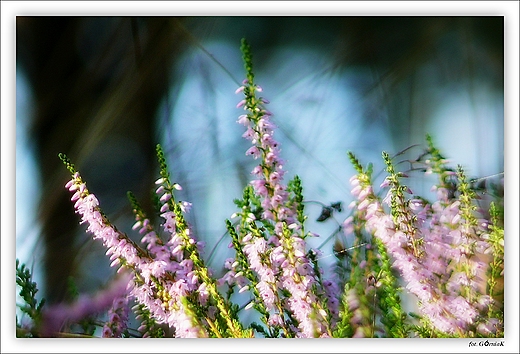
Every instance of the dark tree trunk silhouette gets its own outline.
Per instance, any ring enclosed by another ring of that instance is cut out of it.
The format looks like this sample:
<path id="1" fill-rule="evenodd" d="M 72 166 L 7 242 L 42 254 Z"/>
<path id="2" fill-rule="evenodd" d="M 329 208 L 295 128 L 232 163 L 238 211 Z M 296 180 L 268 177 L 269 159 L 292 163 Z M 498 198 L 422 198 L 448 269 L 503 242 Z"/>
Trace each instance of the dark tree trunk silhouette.
<path id="1" fill-rule="evenodd" d="M 75 270 L 78 243 L 75 239 L 78 227 L 78 217 L 74 215 L 69 193 L 63 187 L 69 177 L 56 154 L 64 152 L 81 167 L 92 190 L 108 202 L 103 205 L 108 216 L 121 212 L 120 207 L 125 203 L 118 203 L 128 190 L 132 190 L 143 202 L 145 208 L 149 210 L 150 189 L 155 171 L 155 145 L 158 141 L 154 133 L 154 122 L 158 104 L 170 85 L 169 73 L 182 41 L 176 18 L 141 18 L 111 17 L 101 18 L 79 17 L 17 17 L 17 58 L 28 76 L 33 92 L 36 108 L 31 134 L 36 146 L 36 159 L 41 172 L 42 194 L 39 209 L 45 250 L 44 267 L 46 298 L 51 302 L 63 300 L 66 294 L 67 279 Z M 128 206 L 124 211 L 131 214 Z M 112 199 L 102 197 L 112 195 Z"/>

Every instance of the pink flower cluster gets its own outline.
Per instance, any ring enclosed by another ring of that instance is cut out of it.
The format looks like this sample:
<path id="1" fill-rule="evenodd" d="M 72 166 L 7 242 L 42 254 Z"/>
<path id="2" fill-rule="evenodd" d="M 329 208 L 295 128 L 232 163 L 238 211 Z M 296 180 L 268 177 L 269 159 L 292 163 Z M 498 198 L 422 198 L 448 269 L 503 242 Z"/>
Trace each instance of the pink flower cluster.
<path id="1" fill-rule="evenodd" d="M 243 137 L 251 141 L 252 145 L 245 154 L 261 161 L 251 172 L 257 178 L 250 182 L 261 202 L 262 212 L 262 222 L 270 222 L 274 227 L 274 232 L 268 235 L 244 229 L 244 235 L 241 241 L 251 269 L 258 275 L 258 283 L 254 284 L 266 309 L 272 313 L 268 324 L 284 326 L 284 310 L 288 311 L 298 324 L 297 328 L 290 325 L 289 331 L 299 337 L 330 336 L 330 314 L 321 305 L 323 298 L 327 297 L 332 313 L 337 314 L 337 293 L 331 282 L 327 282 L 327 294 L 315 290 L 320 287 L 313 266 L 306 254 L 303 227 L 296 217 L 296 212 L 289 202 L 287 188 L 282 182 L 285 173 L 280 155 L 280 145 L 274 138 L 275 125 L 271 122 L 271 113 L 266 110 L 264 106 L 269 101 L 256 98 L 254 92 L 262 92 L 261 88 L 245 80 L 237 92 L 245 92 L 246 98 L 236 106 L 244 108 L 248 113 L 240 116 L 237 122 L 247 127 Z M 251 212 L 242 217 L 254 223 L 255 217 Z M 283 290 L 291 294 L 287 299 L 282 296 Z"/>
<path id="2" fill-rule="evenodd" d="M 431 204 L 419 199 L 406 200 L 396 192 L 397 186 L 388 183 L 388 177 L 381 187 L 391 187 L 383 203 L 390 204 L 390 197 L 397 194 L 397 204 L 392 203 L 394 216 L 386 211 L 382 203 L 374 193 L 366 175 L 361 173 L 350 178 L 352 193 L 356 199 L 354 206 L 358 210 L 368 232 L 382 241 L 393 260 L 393 265 L 399 272 L 406 284 L 406 289 L 418 297 L 421 314 L 438 330 L 448 334 L 462 334 L 475 324 L 479 315 L 490 305 L 491 299 L 485 292 L 485 275 L 487 268 L 485 254 L 489 246 L 482 236 L 487 232 L 486 223 L 482 222 L 469 233 L 464 226 L 465 220 L 458 200 L 447 200 L 448 192 L 443 188 L 435 188 L 440 199 Z"/>
<path id="3" fill-rule="evenodd" d="M 104 245 L 108 248 L 107 253 L 112 261 L 112 267 L 120 264 L 130 268 L 135 272 L 135 279 L 129 283 L 130 293 L 138 302 L 145 305 L 158 323 L 166 323 L 174 329 L 177 337 L 198 337 L 206 335 L 198 322 L 185 307 L 185 303 L 181 299 L 196 291 L 199 295 L 200 303 L 204 304 L 207 299 L 207 293 L 204 285 L 195 274 L 193 267 L 193 260 L 184 257 L 184 249 L 190 245 L 197 247 L 202 247 L 190 236 L 190 229 L 183 224 L 182 230 L 178 230 L 178 217 L 173 210 L 171 188 L 181 188 L 177 185 L 169 186 L 167 180 L 161 177 L 156 183 L 160 185 L 157 191 L 163 204 L 161 211 L 164 219 L 163 228 L 169 235 L 168 241 L 164 244 L 154 231 L 148 219 L 138 217 L 134 229 L 139 228 L 143 236 L 142 242 L 147 245 L 147 252 L 141 249 L 125 235 L 119 232 L 102 214 L 96 196 L 90 193 L 77 171 L 65 187 L 75 192 L 72 198 L 75 203 L 76 212 L 81 215 L 82 223 L 88 223 L 87 231 L 93 234 L 93 239 L 101 239 Z M 188 205 L 181 203 L 181 209 L 187 210 Z"/>
<path id="4" fill-rule="evenodd" d="M 109 338 L 117 338 L 122 337 L 123 333 L 127 327 L 128 315 L 129 312 L 128 299 L 127 295 L 114 299 L 112 306 L 108 313 L 108 320 L 104 326 L 102 332 L 102 337 Z"/>

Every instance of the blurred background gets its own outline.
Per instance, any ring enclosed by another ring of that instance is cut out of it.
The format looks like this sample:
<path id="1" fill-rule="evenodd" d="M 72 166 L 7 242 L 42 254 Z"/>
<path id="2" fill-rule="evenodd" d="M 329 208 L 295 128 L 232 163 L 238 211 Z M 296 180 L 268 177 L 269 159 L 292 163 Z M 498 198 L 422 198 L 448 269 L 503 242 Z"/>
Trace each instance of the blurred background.
<path id="1" fill-rule="evenodd" d="M 244 128 L 235 122 L 243 110 L 234 108 L 242 96 L 233 93 L 245 76 L 239 48 L 241 37 L 247 38 L 252 47 L 257 83 L 262 86 L 277 127 L 275 138 L 280 142 L 288 173 L 286 181 L 296 174 L 302 178 L 309 221 L 306 228 L 320 235 L 310 245 L 321 248 L 325 265 L 333 262 L 332 246 L 339 224 L 349 215 L 350 191 L 349 179 L 354 173 L 346 153 L 352 150 L 363 163 L 373 162 L 378 184 L 383 178 L 382 150 L 396 156 L 396 164 L 405 172 L 424 150 L 426 133 L 432 134 L 433 140 L 453 165 L 462 164 L 471 178 L 489 177 L 504 172 L 504 17 L 75 17 L 16 17 L 16 257 L 33 269 L 42 294 L 50 303 L 68 299 L 67 279 L 73 279 L 79 291 L 93 292 L 106 284 L 113 274 L 102 246 L 85 233 L 64 186 L 71 177 L 57 156 L 60 151 L 70 156 L 111 221 L 135 240 L 141 239 L 131 228 L 134 219 L 125 193 L 132 190 L 151 215 L 150 195 L 158 172 L 155 160 L 155 145 L 160 142 L 167 153 L 172 179 L 184 187 L 177 198 L 194 203 L 189 219 L 197 236 L 206 242 L 206 258 L 219 275 L 224 259 L 234 255 L 225 236 L 225 220 L 236 210 L 232 199 L 240 198 L 256 161 L 244 156 L 249 143 L 241 137 Z M 406 182 L 416 194 L 427 196 L 434 181 L 413 173 Z M 344 208 L 325 221 L 317 222 L 323 206 L 340 201 Z"/>

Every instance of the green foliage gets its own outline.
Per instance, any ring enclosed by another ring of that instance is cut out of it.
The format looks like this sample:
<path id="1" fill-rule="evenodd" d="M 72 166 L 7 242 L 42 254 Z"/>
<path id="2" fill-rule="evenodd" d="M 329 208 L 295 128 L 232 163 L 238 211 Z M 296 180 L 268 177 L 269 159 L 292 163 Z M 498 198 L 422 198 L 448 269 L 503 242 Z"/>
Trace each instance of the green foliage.
<path id="1" fill-rule="evenodd" d="M 64 163 L 66 167 L 69 171 L 72 174 L 76 173 L 75 165 L 71 162 L 69 158 L 63 153 L 59 153 L 58 156 L 60 160 Z"/>
<path id="2" fill-rule="evenodd" d="M 378 250 L 381 265 L 376 285 L 380 285 L 377 291 L 378 305 L 381 311 L 381 322 L 385 327 L 387 336 L 393 338 L 406 338 L 409 334 L 408 327 L 406 323 L 407 315 L 402 309 L 400 293 L 401 289 L 396 278 L 393 273 L 391 267 L 391 260 L 383 243 L 378 238 L 373 238 Z"/>
<path id="3" fill-rule="evenodd" d="M 253 68 L 252 55 L 251 48 L 246 39 L 244 37 L 241 41 L 241 45 L 240 49 L 242 53 L 243 57 L 244 64 L 246 72 L 246 77 L 251 85 L 254 81 L 254 77 Z"/>
<path id="4" fill-rule="evenodd" d="M 46 301 L 43 299 L 39 301 L 35 298 L 38 291 L 37 284 L 32 281 L 32 274 L 25 264 L 21 264 L 17 258 L 16 260 L 16 283 L 20 288 L 19 296 L 24 300 L 24 304 L 19 304 L 18 307 L 21 311 L 29 316 L 33 322 L 33 327 L 34 329 L 40 324 L 42 313 L 42 308 Z M 34 336 L 35 332 L 27 331 L 29 332 L 19 331 L 25 336 Z M 17 328 L 21 329 L 20 326 L 17 321 Z"/>
<path id="5" fill-rule="evenodd" d="M 295 176 L 292 180 L 290 180 L 287 187 L 287 190 L 290 194 L 290 201 L 293 205 L 293 206 L 297 213 L 297 220 L 303 225 L 307 218 L 304 212 L 304 206 L 303 199 L 304 201 L 302 182 L 299 176 Z"/>
<path id="6" fill-rule="evenodd" d="M 491 223 L 489 227 L 490 231 L 488 241 L 491 245 L 493 258 L 488 271 L 488 278 L 487 282 L 489 295 L 497 301 L 489 306 L 487 314 L 488 318 L 497 318 L 503 321 L 504 317 L 504 234 L 504 229 L 500 226 L 502 222 L 501 217 L 503 216 L 494 203 L 490 204 Z M 497 337 L 503 336 L 503 331 L 498 331 Z"/>

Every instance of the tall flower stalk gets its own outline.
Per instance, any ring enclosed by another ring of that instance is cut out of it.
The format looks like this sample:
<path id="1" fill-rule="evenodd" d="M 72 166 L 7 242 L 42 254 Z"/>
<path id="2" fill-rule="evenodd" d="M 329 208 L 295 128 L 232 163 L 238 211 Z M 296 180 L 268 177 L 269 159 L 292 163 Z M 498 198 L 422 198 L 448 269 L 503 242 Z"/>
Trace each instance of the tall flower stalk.
<path id="1" fill-rule="evenodd" d="M 326 294 L 322 289 L 319 266 L 313 263 L 307 254 L 304 229 L 303 200 L 300 180 L 296 177 L 291 184 L 291 193 L 283 181 L 285 173 L 280 155 L 280 145 L 274 138 L 275 125 L 272 121 L 272 115 L 265 107 L 267 100 L 256 95 L 263 91 L 254 81 L 251 48 L 244 39 L 241 46 L 246 70 L 246 79 L 236 92 L 244 94 L 244 99 L 236 106 L 247 111 L 237 119 L 246 129 L 243 137 L 250 141 L 252 145 L 245 153 L 260 161 L 251 172 L 256 178 L 250 183 L 254 190 L 248 189 L 243 202 L 239 202 L 241 221 L 236 230 L 230 230 L 236 240 L 233 244 L 237 250 L 238 270 L 236 274 L 240 275 L 247 274 L 248 284 L 241 287 L 254 288 L 255 297 L 248 307 L 257 306 L 263 315 L 262 319 L 267 326 L 274 328 L 267 334 L 274 337 L 280 330 L 284 337 L 305 337 L 328 336 L 332 335 L 330 326 L 332 313 L 326 305 L 328 301 L 333 302 L 334 295 L 328 295 L 332 300 L 327 299 Z M 252 272 L 245 269 L 247 263 Z M 257 201 L 256 205 L 252 204 L 253 199 Z"/>

